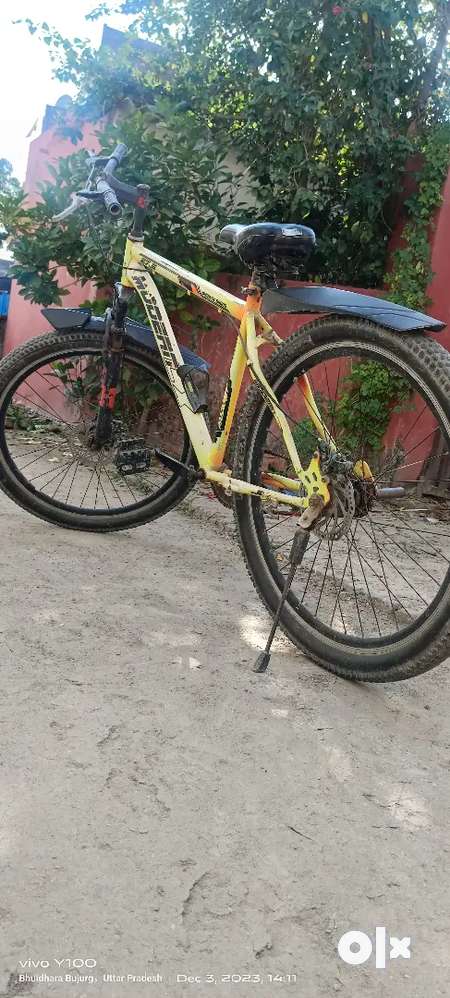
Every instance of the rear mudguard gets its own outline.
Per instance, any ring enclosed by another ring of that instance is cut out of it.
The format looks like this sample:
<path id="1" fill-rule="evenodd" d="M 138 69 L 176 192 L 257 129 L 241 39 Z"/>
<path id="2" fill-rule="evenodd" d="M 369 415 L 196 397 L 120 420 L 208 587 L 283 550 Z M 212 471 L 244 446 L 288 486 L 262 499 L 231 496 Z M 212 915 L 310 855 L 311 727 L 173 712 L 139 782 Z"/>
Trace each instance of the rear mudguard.
<path id="1" fill-rule="evenodd" d="M 445 323 L 429 316 L 384 299 L 336 288 L 311 285 L 312 286 L 275 288 L 265 291 L 262 301 L 262 309 L 264 314 L 281 312 L 295 314 L 331 313 L 368 319 L 381 326 L 399 331 L 427 330 L 436 332 L 445 328 Z"/>
<path id="2" fill-rule="evenodd" d="M 48 307 L 42 309 L 42 313 L 55 330 L 62 333 L 75 329 L 81 329 L 99 333 L 103 333 L 105 328 L 105 317 L 92 315 L 90 308 L 66 308 Z M 151 352 L 160 355 L 153 332 L 148 325 L 142 324 L 130 319 L 125 319 L 125 332 L 127 337 L 145 347 Z M 184 362 L 206 373 L 209 367 L 207 362 L 184 346 L 180 345 L 180 349 Z"/>

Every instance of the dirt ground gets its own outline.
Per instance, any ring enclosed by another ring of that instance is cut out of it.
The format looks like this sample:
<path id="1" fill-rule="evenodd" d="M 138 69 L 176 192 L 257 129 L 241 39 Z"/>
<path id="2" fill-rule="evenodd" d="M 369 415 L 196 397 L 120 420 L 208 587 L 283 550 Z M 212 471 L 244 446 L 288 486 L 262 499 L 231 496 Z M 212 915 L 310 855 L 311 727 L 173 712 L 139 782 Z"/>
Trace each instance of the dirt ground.
<path id="1" fill-rule="evenodd" d="M 268 631 L 268 619 L 251 586 L 233 538 L 232 515 L 208 500 L 189 498 L 183 507 L 151 525 L 116 535 L 95 536 L 54 528 L 28 515 L 0 495 L 2 680 L 1 727 L 0 919 L 1 923 L 0 998 L 18 995 L 90 998 L 242 996 L 320 998 L 336 994 L 351 998 L 448 996 L 450 985 L 449 841 L 450 685 L 447 665 L 407 683 L 378 686 L 349 684 L 322 671 L 280 638 L 267 676 L 255 676 L 250 669 Z M 374 940 L 376 927 L 384 927 L 388 936 L 411 937 L 411 959 L 386 957 L 386 969 L 376 968 L 375 951 L 364 964 L 352 967 L 338 956 L 337 942 L 349 929 L 364 932 Z"/>

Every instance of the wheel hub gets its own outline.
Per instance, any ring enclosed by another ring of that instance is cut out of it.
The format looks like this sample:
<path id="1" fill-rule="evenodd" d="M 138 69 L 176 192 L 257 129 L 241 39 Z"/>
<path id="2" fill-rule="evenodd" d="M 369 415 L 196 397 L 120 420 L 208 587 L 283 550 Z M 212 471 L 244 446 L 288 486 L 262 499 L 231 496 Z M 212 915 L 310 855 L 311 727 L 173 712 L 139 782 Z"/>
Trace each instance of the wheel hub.
<path id="1" fill-rule="evenodd" d="M 355 517 L 360 518 L 368 514 L 373 507 L 377 494 L 376 487 L 373 481 L 357 479 L 352 482 L 355 496 Z"/>
<path id="2" fill-rule="evenodd" d="M 330 541 L 338 540 L 349 532 L 355 513 L 356 506 L 354 489 L 351 481 L 343 476 L 337 476 L 334 480 L 330 480 L 331 501 L 313 528 L 314 532 L 319 536 Z"/>
<path id="3" fill-rule="evenodd" d="M 314 532 L 320 536 L 329 540 L 336 540 L 347 534 L 354 518 L 360 518 L 367 515 L 373 507 L 377 493 L 373 480 L 357 478 L 354 473 L 354 462 L 339 451 L 332 451 L 329 445 L 324 441 L 320 441 L 318 445 L 321 472 L 328 477 L 331 497 L 331 501 L 318 519 L 313 528 Z"/>

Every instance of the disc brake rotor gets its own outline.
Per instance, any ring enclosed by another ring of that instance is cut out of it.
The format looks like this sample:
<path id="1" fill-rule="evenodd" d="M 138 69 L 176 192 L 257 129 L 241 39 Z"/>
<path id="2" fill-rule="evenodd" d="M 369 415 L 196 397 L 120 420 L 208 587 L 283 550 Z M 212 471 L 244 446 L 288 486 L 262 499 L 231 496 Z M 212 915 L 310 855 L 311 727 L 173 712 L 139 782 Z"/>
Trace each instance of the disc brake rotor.
<path id="1" fill-rule="evenodd" d="M 348 533 L 355 514 L 355 497 L 353 483 L 348 479 L 340 476 L 329 484 L 332 495 L 332 501 L 312 529 L 320 537 L 330 541 L 339 539 Z"/>

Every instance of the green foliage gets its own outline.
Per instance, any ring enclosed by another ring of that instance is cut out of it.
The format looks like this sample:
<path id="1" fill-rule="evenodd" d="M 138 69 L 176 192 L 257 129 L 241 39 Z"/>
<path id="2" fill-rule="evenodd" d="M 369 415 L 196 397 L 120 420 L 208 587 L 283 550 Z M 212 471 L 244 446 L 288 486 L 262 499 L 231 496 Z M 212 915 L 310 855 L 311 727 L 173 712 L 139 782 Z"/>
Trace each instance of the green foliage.
<path id="1" fill-rule="evenodd" d="M 119 50 L 92 51 L 83 39 L 67 40 L 44 24 L 39 32 L 50 49 L 57 78 L 76 85 L 78 95 L 71 116 L 62 118 L 59 125 L 74 141 L 81 136 L 80 122 L 119 113 L 119 125 L 107 129 L 101 143 L 109 149 L 118 136 L 133 149 L 124 169 L 125 180 L 150 182 L 154 206 L 147 227 L 147 240 L 160 252 L 211 278 L 221 259 L 211 248 L 210 234 L 226 220 L 247 221 L 252 215 L 239 203 L 235 184 L 223 161 L 232 148 L 258 192 L 258 218 L 305 221 L 318 231 L 318 247 L 304 275 L 311 279 L 372 287 L 382 285 L 388 239 L 395 221 L 395 205 L 408 155 L 424 149 L 448 118 L 449 86 L 446 39 L 449 5 L 441 0 L 352 0 L 213 0 L 120 0 L 114 9 L 130 17 L 130 41 Z M 80 156 L 70 160 L 71 179 L 61 164 L 55 174 L 55 189 L 43 188 L 42 203 L 14 228 L 18 278 L 28 298 L 45 303 L 56 300 L 65 290 L 56 288 L 54 261 L 65 264 L 77 280 L 98 277 L 99 284 L 109 285 L 117 271 L 126 220 L 116 228 L 96 220 L 94 234 L 79 231 L 80 216 L 59 227 L 49 224 L 51 210 L 63 207 L 76 178 L 84 179 Z M 417 304 L 427 279 L 425 215 L 420 228 L 406 231 L 406 256 L 397 260 L 391 285 L 394 295 Z M 420 187 L 428 219 L 439 198 L 437 170 L 431 178 L 431 157 Z M 186 324 L 192 323 L 193 305 L 181 306 L 180 294 L 171 285 L 169 304 Z M 111 5 L 102 2 L 92 17 L 107 15 Z"/>
<path id="2" fill-rule="evenodd" d="M 383 440 L 393 413 L 401 411 L 407 406 L 411 396 L 411 387 L 407 380 L 376 361 L 359 361 L 354 363 L 342 383 L 343 390 L 337 399 L 328 398 L 320 393 L 314 393 L 323 421 L 334 437 L 339 449 L 354 459 L 369 458 L 376 461 L 377 454 L 383 449 Z M 291 431 L 303 466 L 309 464 L 318 443 L 318 433 L 311 420 L 307 417 L 298 421 Z"/>
<path id="3" fill-rule="evenodd" d="M 7 429 L 13 429 L 19 431 L 39 431 L 43 429 L 47 429 L 50 422 L 41 416 L 34 414 L 21 405 L 14 404 L 10 404 L 5 419 L 5 424 Z"/>
<path id="4" fill-rule="evenodd" d="M 23 193 L 19 183 L 13 175 L 11 165 L 8 160 L 0 158 L 0 245 L 9 233 L 16 217 L 20 210 L 23 199 Z"/>
<path id="5" fill-rule="evenodd" d="M 166 393 L 162 385 L 151 377 L 147 372 L 133 370 L 128 366 L 123 373 L 123 381 L 121 386 L 119 395 L 123 392 L 124 397 L 123 401 L 119 398 L 119 403 L 122 413 L 127 415 L 128 421 L 133 420 L 142 419 L 142 417 L 161 396 Z"/>
<path id="6" fill-rule="evenodd" d="M 78 362 L 69 359 L 56 361 L 51 364 L 52 375 L 63 387 L 65 396 L 69 402 L 80 407 L 85 414 L 92 416 L 97 411 L 101 388 L 102 360 L 100 356 L 88 359 L 86 364 L 81 369 Z M 165 388 L 147 372 L 126 364 L 122 372 L 121 382 L 118 387 L 115 414 L 124 426 L 134 426 L 145 418 L 151 407 L 165 392 Z M 24 418 L 23 409 L 20 418 Z"/>
<path id="7" fill-rule="evenodd" d="M 213 247 L 212 233 L 229 219 L 236 201 L 236 190 L 213 136 L 190 115 L 176 112 L 165 97 L 146 109 L 136 110 L 115 125 L 108 125 L 99 135 L 103 152 L 110 151 L 119 140 L 126 142 L 130 152 L 120 171 L 121 178 L 131 183 L 146 182 L 151 186 L 151 204 L 145 232 L 147 244 L 163 255 L 180 262 L 201 276 L 211 279 L 222 265 Z M 44 304 L 59 302 L 68 290 L 57 283 L 57 265 L 64 265 L 72 277 L 82 283 L 93 279 L 100 288 L 110 286 L 120 275 L 125 237 L 130 226 L 131 210 L 125 211 L 119 223 L 107 221 L 101 208 L 85 208 L 62 223 L 53 223 L 52 216 L 66 206 L 72 193 L 83 186 L 87 176 L 86 153 L 79 151 L 61 160 L 56 167 L 49 167 L 53 182 L 40 185 L 40 203 L 18 213 L 14 224 L 12 248 L 16 264 L 13 271 L 26 298 Z M 198 305 L 186 307 L 186 295 L 171 285 L 165 297 L 169 309 L 176 311 L 181 322 L 190 324 Z"/>
<path id="8" fill-rule="evenodd" d="M 336 433 L 339 447 L 353 456 L 360 458 L 363 451 L 365 455 L 381 450 L 383 439 L 393 412 L 398 411 L 407 403 L 411 393 L 410 385 L 404 378 L 375 361 L 362 361 L 353 364 L 350 373 L 344 381 L 345 389 L 337 401 L 335 412 Z"/>
<path id="9" fill-rule="evenodd" d="M 307 467 L 310 462 L 314 452 L 317 448 L 318 438 L 318 434 L 311 420 L 307 416 L 297 422 L 295 426 L 291 427 L 293 439 L 297 449 L 298 454 L 303 466 Z"/>
<path id="10" fill-rule="evenodd" d="M 421 150 L 422 156 L 422 165 L 417 178 L 417 191 L 405 202 L 409 218 L 402 232 L 402 245 L 394 254 L 392 271 L 386 276 L 386 283 L 389 290 L 389 297 L 411 308 L 425 310 L 429 302 L 427 295 L 427 288 L 433 276 L 430 260 L 430 231 L 434 214 L 442 199 L 442 187 L 450 164 L 450 125 L 446 124 L 432 130 L 426 137 Z"/>
<path id="11" fill-rule="evenodd" d="M 13 193 L 18 194 L 20 191 L 20 185 L 16 178 L 13 176 L 12 167 L 8 160 L 0 157 L 0 193 Z"/>
<path id="12" fill-rule="evenodd" d="M 186 102 L 197 119 L 209 123 L 225 146 L 231 142 L 257 182 L 262 217 L 307 221 L 317 230 L 320 245 L 309 266 L 309 278 L 372 286 L 380 285 L 385 267 L 386 246 L 393 223 L 392 211 L 407 156 L 431 124 L 445 120 L 448 112 L 448 80 L 443 42 L 448 5 L 439 0 L 345 0 L 340 4 L 318 0 L 181 0 L 162 0 L 152 5 L 146 0 L 124 0 L 115 8 L 132 17 L 134 28 L 143 38 L 159 43 L 164 53 L 165 77 L 158 70 L 158 60 L 152 55 L 153 74 L 175 100 Z M 142 87 L 140 100 L 145 100 L 146 76 L 136 70 L 133 78 Z M 98 13 L 104 15 L 107 8 L 103 3 Z"/>

